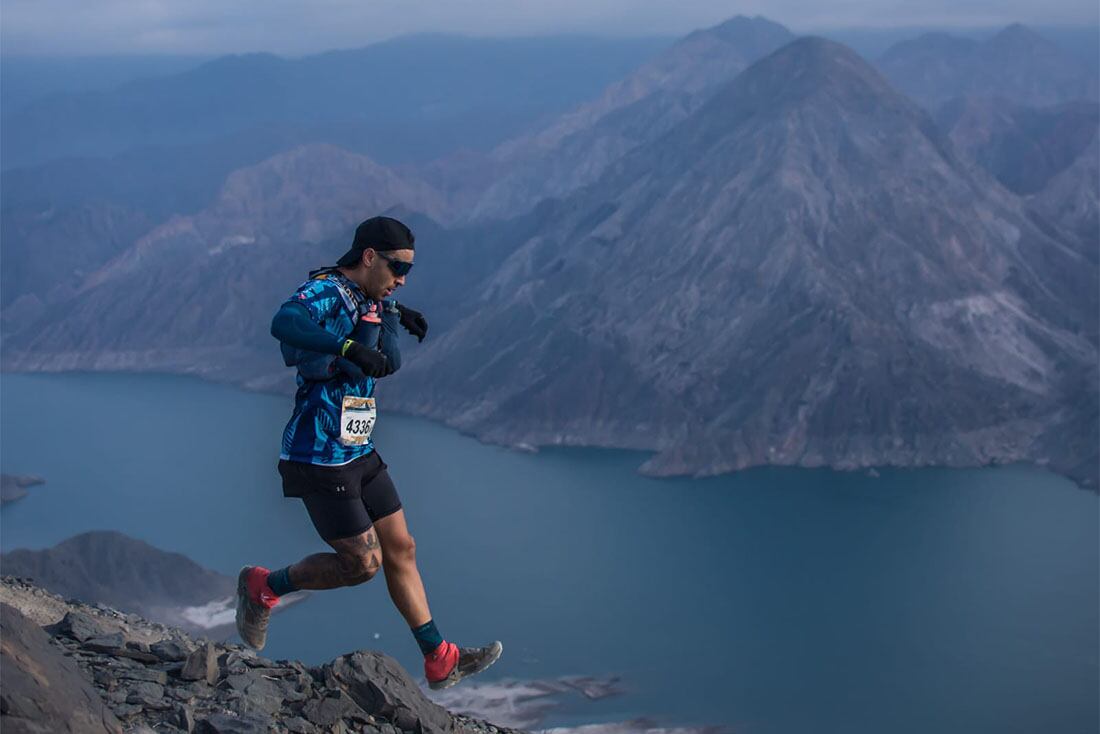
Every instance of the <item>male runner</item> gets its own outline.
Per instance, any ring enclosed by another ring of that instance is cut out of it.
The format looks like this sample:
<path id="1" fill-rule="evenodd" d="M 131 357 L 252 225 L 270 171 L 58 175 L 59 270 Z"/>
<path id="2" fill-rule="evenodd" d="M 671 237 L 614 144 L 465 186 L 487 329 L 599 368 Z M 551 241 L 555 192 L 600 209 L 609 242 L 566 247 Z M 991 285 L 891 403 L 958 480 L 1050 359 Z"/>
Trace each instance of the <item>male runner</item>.
<path id="1" fill-rule="evenodd" d="M 294 411 L 284 432 L 279 466 L 285 496 L 301 498 L 319 535 L 335 552 L 313 554 L 290 566 L 271 572 L 260 566 L 244 566 L 238 580 L 236 623 L 243 642 L 256 649 L 263 648 L 270 613 L 280 596 L 301 589 L 320 590 L 365 583 L 382 567 L 391 599 L 408 624 L 425 658 L 425 675 L 432 689 L 446 688 L 494 663 L 503 649 L 499 641 L 481 648 L 460 648 L 444 640 L 433 621 L 415 558 L 415 548 L 396 489 L 370 438 L 375 419 L 374 386 L 377 379 L 393 373 L 400 364 L 395 327 L 398 322 L 420 341 L 426 336 L 427 322 L 421 314 L 389 298 L 405 282 L 414 258 L 414 235 L 403 223 L 389 217 L 374 217 L 358 225 L 351 248 L 334 267 L 318 270 L 281 306 L 272 323 L 271 333 L 280 340 L 287 363 L 299 366 Z"/>

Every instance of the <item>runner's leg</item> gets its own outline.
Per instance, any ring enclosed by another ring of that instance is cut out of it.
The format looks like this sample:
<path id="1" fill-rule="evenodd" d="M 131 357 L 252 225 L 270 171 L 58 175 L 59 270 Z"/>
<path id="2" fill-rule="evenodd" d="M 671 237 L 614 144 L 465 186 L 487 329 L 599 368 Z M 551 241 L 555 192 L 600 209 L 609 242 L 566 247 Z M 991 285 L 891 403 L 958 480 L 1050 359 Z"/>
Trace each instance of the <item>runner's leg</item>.
<path id="1" fill-rule="evenodd" d="M 415 542 L 408 530 L 403 509 L 376 520 L 374 524 L 381 546 L 384 575 L 389 593 L 396 607 L 411 628 L 416 628 L 432 620 L 423 583 L 416 565 Z"/>
<path id="2" fill-rule="evenodd" d="M 461 648 L 443 639 L 432 618 L 423 583 L 416 563 L 415 542 L 408 529 L 404 512 L 388 472 L 384 469 L 363 485 L 362 495 L 376 529 L 381 547 L 383 568 L 388 590 L 395 605 L 408 624 L 425 658 L 425 675 L 432 689 L 446 688 L 469 676 L 482 672 L 499 658 L 502 648 L 498 641 L 481 648 Z"/>
<path id="3" fill-rule="evenodd" d="M 358 585 L 370 580 L 378 571 L 383 562 L 384 552 L 380 547 L 379 538 L 373 527 L 358 535 L 348 538 L 325 540 L 336 552 L 313 554 L 290 566 L 289 575 L 291 581 L 298 589 L 319 590 Z"/>

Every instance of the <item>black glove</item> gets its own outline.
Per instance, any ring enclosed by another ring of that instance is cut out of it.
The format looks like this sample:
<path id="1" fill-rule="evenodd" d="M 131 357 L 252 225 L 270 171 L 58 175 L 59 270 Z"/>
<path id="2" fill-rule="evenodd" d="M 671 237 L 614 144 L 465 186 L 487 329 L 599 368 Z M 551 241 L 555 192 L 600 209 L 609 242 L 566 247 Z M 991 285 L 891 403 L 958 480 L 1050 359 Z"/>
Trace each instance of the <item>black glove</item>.
<path id="1" fill-rule="evenodd" d="M 400 314 L 400 323 L 409 333 L 417 338 L 418 342 L 422 342 L 426 335 L 428 324 L 423 315 L 417 311 L 401 304 L 397 302 L 396 306 Z"/>
<path id="2" fill-rule="evenodd" d="M 389 361 L 383 353 L 377 350 L 371 349 L 358 342 L 347 340 L 342 351 L 342 356 L 363 371 L 365 375 L 376 378 L 384 377 L 393 373 L 394 371 L 389 364 Z"/>

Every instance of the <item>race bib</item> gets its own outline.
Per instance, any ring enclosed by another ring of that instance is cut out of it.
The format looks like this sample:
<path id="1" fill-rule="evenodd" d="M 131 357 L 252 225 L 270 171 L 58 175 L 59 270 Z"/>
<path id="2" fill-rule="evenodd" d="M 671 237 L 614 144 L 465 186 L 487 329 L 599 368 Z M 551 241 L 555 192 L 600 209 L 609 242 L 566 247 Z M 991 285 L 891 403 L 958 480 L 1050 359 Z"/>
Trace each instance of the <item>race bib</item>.
<path id="1" fill-rule="evenodd" d="M 340 437 L 341 443 L 347 446 L 365 445 L 369 441 L 376 419 L 375 399 L 368 397 L 345 396 L 342 403 L 341 418 L 341 433 Z"/>

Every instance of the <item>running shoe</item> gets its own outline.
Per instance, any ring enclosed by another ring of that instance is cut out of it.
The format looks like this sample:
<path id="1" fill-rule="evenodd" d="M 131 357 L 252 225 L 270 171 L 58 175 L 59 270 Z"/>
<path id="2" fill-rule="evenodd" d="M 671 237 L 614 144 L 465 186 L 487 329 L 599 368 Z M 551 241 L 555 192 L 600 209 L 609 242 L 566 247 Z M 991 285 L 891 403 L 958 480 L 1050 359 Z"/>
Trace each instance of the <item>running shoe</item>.
<path id="1" fill-rule="evenodd" d="M 260 650 L 264 647 L 266 640 L 266 633 L 271 610 L 280 600 L 270 589 L 267 583 L 268 569 L 262 567 L 244 566 L 240 572 L 238 578 L 236 613 L 236 624 L 239 635 L 244 643 L 253 649 Z"/>
<path id="2" fill-rule="evenodd" d="M 464 678 L 480 673 L 492 665 L 502 654 L 502 645 L 498 640 L 482 648 L 460 648 L 452 643 L 444 641 L 431 653 L 425 657 L 425 674 L 431 690 L 439 690 L 451 687 Z"/>

